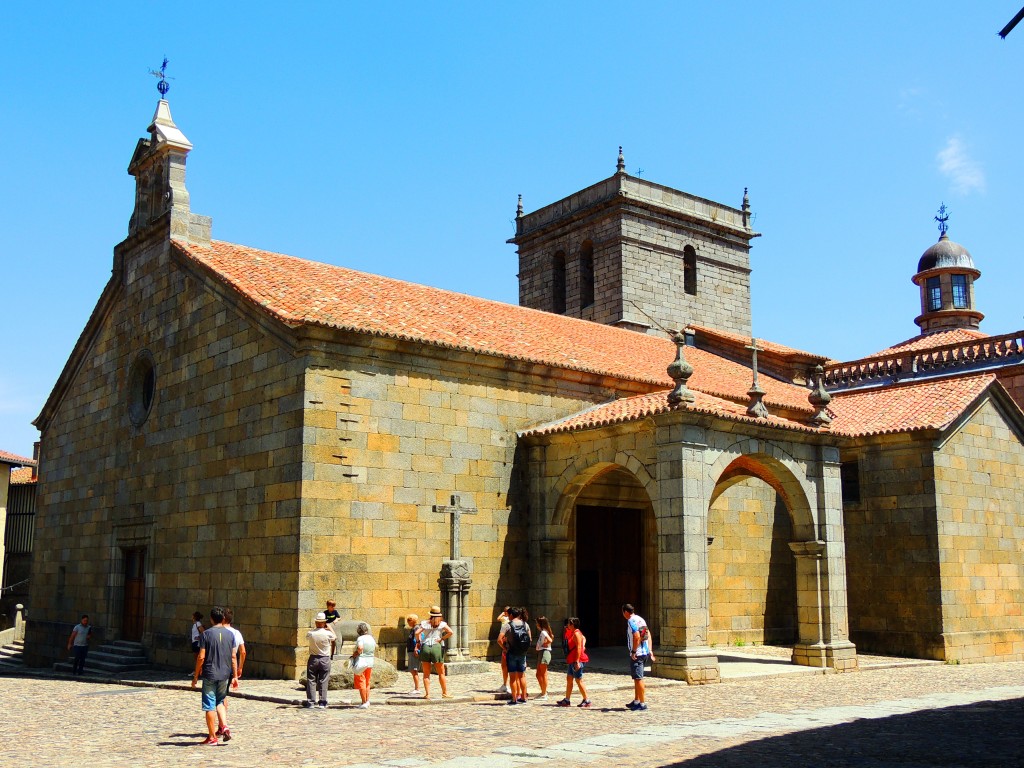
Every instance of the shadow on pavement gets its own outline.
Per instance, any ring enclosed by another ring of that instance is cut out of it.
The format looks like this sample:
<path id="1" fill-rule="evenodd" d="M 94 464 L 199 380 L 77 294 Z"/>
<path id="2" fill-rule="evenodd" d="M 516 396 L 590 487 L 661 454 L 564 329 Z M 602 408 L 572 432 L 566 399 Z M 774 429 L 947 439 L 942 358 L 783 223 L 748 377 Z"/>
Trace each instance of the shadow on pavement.
<path id="1" fill-rule="evenodd" d="M 991 701 L 876 719 L 866 719 L 824 728 L 767 738 L 671 764 L 672 768 L 750 768 L 791 768 L 795 765 L 858 768 L 920 768 L 926 766 L 1024 766 L 1024 698 L 1001 701 Z"/>

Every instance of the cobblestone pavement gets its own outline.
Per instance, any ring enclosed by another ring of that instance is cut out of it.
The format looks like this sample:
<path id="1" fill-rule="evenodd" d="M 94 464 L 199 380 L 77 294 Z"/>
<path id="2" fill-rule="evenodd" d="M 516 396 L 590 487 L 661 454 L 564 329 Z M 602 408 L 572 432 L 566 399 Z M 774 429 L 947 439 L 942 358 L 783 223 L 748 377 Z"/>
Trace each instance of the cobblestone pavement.
<path id="1" fill-rule="evenodd" d="M 718 685 L 694 687 L 660 681 L 649 690 L 650 711 L 633 714 L 622 707 L 631 697 L 612 676 L 592 676 L 594 709 L 557 708 L 552 700 L 513 707 L 497 701 L 471 701 L 466 694 L 469 680 L 452 678 L 453 688 L 460 685 L 463 700 L 428 706 L 382 706 L 385 694 L 374 691 L 374 705 L 364 711 L 340 704 L 349 692 L 335 692 L 335 706 L 327 711 L 305 710 L 289 704 L 234 698 L 230 702 L 230 723 L 235 739 L 215 747 L 196 746 L 205 734 L 198 694 L 192 691 L 29 676 L 1 677 L 0 765 L 13 765 L 29 759 L 35 764 L 178 766 L 197 759 L 214 766 L 358 766 L 362 768 L 452 768 L 541 764 L 547 767 L 623 764 L 643 766 L 756 766 L 760 768 L 793 768 L 794 763 L 862 768 L 888 766 L 1024 766 L 1024 663 L 870 669 L 847 675 L 805 675 L 731 680 Z"/>

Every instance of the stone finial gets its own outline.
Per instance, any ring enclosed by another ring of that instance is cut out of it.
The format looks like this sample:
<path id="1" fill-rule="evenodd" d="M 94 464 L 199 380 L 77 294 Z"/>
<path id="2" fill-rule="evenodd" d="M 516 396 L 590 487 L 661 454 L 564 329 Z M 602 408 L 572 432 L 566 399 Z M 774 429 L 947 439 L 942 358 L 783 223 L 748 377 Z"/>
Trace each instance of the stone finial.
<path id="1" fill-rule="evenodd" d="M 519 219 L 524 215 L 524 210 L 522 200 L 522 194 L 518 194 L 518 200 L 516 214 L 516 218 Z"/>
<path id="2" fill-rule="evenodd" d="M 695 396 L 686 386 L 687 381 L 692 376 L 694 368 L 685 359 L 684 349 L 686 342 L 686 337 L 682 330 L 677 331 L 670 331 L 671 339 L 676 345 L 676 358 L 667 368 L 668 375 L 672 378 L 676 386 L 668 395 L 668 401 L 670 405 L 675 406 L 695 402 Z"/>
<path id="3" fill-rule="evenodd" d="M 741 208 L 742 214 L 742 218 L 744 227 L 749 228 L 750 224 L 750 213 L 751 209 L 747 186 L 744 190 Z"/>
<path id="4" fill-rule="evenodd" d="M 623 153 L 623 148 L 620 144 L 619 151 L 617 160 L 617 164 L 616 173 L 626 173 L 626 168 L 625 161 Z"/>
<path id="5" fill-rule="evenodd" d="M 752 364 L 753 376 L 751 389 L 748 392 L 749 402 L 747 410 L 748 415 L 758 418 L 765 418 L 769 416 L 769 412 L 763 401 L 766 392 L 759 386 L 758 377 L 758 371 L 757 352 L 761 349 L 757 344 L 756 338 L 752 338 L 752 343 L 745 348 L 752 350 Z"/>
<path id="6" fill-rule="evenodd" d="M 811 422 L 818 426 L 826 426 L 830 424 L 832 420 L 827 411 L 827 407 L 831 401 L 831 396 L 824 387 L 824 368 L 820 365 L 816 365 L 813 371 L 814 384 L 808 396 L 809 403 L 817 410 L 811 419 Z"/>

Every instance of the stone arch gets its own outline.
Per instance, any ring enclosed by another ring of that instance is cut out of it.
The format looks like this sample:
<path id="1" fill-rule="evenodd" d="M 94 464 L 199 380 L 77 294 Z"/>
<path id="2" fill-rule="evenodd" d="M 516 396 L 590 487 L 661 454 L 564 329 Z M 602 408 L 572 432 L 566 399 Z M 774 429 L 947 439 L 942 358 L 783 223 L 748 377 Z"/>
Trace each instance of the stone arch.
<path id="1" fill-rule="evenodd" d="M 556 500 L 550 519 L 551 524 L 558 526 L 567 526 L 570 521 L 573 506 L 580 492 L 599 475 L 621 468 L 632 474 L 644 489 L 653 504 L 657 502 L 658 494 L 657 484 L 645 465 L 632 453 L 609 449 L 587 457 L 577 457 L 560 475 L 551 489 L 551 494 Z"/>
<path id="2" fill-rule="evenodd" d="M 800 464 L 787 452 L 770 442 L 752 439 L 738 441 L 722 451 L 716 460 L 708 466 L 706 479 L 709 487 L 713 489 L 709 497 L 709 507 L 726 490 L 732 485 L 746 477 L 757 477 L 773 488 L 784 500 L 792 521 L 795 539 L 808 540 L 816 538 L 816 514 L 809 498 L 809 490 L 800 477 L 803 473 Z"/>
<path id="3" fill-rule="evenodd" d="M 623 602 L 634 602 L 650 615 L 657 615 L 660 603 L 658 569 L 660 557 L 654 498 L 657 483 L 637 456 L 610 448 L 576 460 L 562 471 L 551 492 L 557 496 L 548 530 L 566 542 L 567 589 L 563 603 L 588 626 L 588 643 L 594 646 L 618 644 L 621 633 L 621 615 L 619 608 Z"/>

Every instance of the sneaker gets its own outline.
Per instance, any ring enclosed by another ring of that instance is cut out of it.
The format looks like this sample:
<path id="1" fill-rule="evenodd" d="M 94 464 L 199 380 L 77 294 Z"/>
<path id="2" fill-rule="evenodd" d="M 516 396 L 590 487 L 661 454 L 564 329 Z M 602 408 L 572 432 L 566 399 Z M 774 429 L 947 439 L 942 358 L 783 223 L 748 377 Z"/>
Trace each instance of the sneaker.
<path id="1" fill-rule="evenodd" d="M 537 701 L 544 701 L 548 700 L 548 695 L 545 693 L 535 697 L 536 702 Z"/>
<path id="2" fill-rule="evenodd" d="M 232 737 L 230 729 L 225 728 L 222 732 L 222 736 L 224 741 L 226 742 L 230 741 Z"/>
<path id="3" fill-rule="evenodd" d="M 591 708 L 591 703 L 589 699 L 583 701 L 578 705 L 578 708 Z"/>
<path id="4" fill-rule="evenodd" d="M 321 709 L 327 709 L 328 707 L 328 703 L 326 702 L 321 702 L 316 706 Z"/>
<path id="5" fill-rule="evenodd" d="M 306 700 L 302 704 L 303 708 L 312 708 L 315 704 L 311 701 Z"/>
<path id="6" fill-rule="evenodd" d="M 523 704 L 527 703 L 527 698 L 523 697 L 520 697 L 517 701 L 519 702 L 517 703 Z"/>
<path id="7" fill-rule="evenodd" d="M 507 700 L 506 705 L 515 705 L 519 703 L 521 703 L 515 699 L 512 699 L 508 701 Z"/>
<path id="8" fill-rule="evenodd" d="M 200 742 L 200 745 L 217 745 L 219 740 L 215 737 L 207 737 L 204 741 Z"/>
<path id="9" fill-rule="evenodd" d="M 567 707 L 571 706 L 571 704 L 570 700 L 563 698 L 563 699 L 557 702 L 557 706 L 562 707 Z"/>
<path id="10" fill-rule="evenodd" d="M 410 691 L 409 691 L 407 695 L 410 696 L 420 696 L 423 692 L 419 689 L 414 689 Z"/>
<path id="11" fill-rule="evenodd" d="M 498 688 L 496 692 L 501 693 L 511 693 L 510 689 L 507 685 L 503 685 Z"/>
<path id="12" fill-rule="evenodd" d="M 635 699 L 628 704 L 624 706 L 629 710 L 633 710 L 638 706 L 639 702 Z"/>
<path id="13" fill-rule="evenodd" d="M 647 711 L 648 707 L 647 703 L 638 703 L 634 708 L 633 706 L 633 711 Z"/>
<path id="14" fill-rule="evenodd" d="M 360 704 L 359 704 L 357 708 L 362 709 L 368 709 L 370 706 L 370 702 L 367 701 Z"/>
<path id="15" fill-rule="evenodd" d="M 218 727 L 215 733 L 215 735 L 219 737 L 222 736 L 224 732 L 222 728 Z"/>

